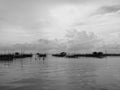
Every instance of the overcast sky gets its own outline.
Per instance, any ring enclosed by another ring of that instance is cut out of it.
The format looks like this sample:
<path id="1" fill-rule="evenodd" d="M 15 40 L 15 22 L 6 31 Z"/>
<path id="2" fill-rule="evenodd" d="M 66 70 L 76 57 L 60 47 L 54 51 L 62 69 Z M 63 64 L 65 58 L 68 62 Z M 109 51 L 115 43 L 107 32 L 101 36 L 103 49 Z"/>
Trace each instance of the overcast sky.
<path id="1" fill-rule="evenodd" d="M 111 45 L 116 47 L 116 45 L 119 46 L 120 42 L 120 0 L 0 0 L 0 44 L 1 46 L 15 44 L 23 44 L 27 43 L 31 44 L 40 43 L 40 44 L 47 40 L 51 43 L 55 42 L 54 46 L 56 42 L 56 46 L 57 45 L 62 43 L 63 47 L 67 47 L 67 49 L 71 49 L 77 50 L 78 48 L 83 49 L 85 48 L 90 49 L 88 48 L 99 46 L 99 47 L 103 46 L 103 44 L 107 45 L 111 47 Z M 40 41 L 43 40 L 42 42 Z"/>

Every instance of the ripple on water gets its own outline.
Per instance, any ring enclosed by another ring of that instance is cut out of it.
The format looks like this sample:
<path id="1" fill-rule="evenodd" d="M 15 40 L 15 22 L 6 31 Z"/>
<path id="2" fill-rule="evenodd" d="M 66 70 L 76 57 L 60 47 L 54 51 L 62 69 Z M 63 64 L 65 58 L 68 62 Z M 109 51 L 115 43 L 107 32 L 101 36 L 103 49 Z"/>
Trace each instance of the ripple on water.
<path id="1" fill-rule="evenodd" d="M 16 60 L 12 62 L 0 62 L 0 90 L 120 90 L 120 62 L 119 58 L 109 58 L 105 59 L 87 58 L 70 59 L 60 58 L 48 57 L 44 62 L 44 64 L 42 60 L 34 60 L 29 59 L 21 60 Z"/>

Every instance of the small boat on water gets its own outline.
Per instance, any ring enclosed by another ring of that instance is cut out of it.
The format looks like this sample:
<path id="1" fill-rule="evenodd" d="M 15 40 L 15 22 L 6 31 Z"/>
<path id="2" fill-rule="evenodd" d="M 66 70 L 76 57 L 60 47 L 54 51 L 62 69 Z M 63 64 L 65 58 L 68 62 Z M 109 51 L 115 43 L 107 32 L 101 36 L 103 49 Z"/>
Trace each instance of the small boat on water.
<path id="1" fill-rule="evenodd" d="M 67 55 L 66 52 L 62 52 L 58 54 L 52 54 L 52 56 L 59 57 L 65 57 Z"/>

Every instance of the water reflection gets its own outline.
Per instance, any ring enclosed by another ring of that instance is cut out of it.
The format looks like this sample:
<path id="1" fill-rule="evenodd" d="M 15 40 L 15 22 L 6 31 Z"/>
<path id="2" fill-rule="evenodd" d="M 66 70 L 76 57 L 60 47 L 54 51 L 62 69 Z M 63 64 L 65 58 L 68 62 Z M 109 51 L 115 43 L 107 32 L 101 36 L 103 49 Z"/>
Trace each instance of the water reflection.
<path id="1" fill-rule="evenodd" d="M 65 58 L 57 58 L 50 56 L 49 56 L 45 59 L 37 59 L 33 58 L 19 59 L 11 61 L 5 62 L 0 62 L 0 90 L 119 90 L 120 88 L 120 63 L 119 58 L 104 58 L 104 59 L 88 58 L 69 59 Z"/>

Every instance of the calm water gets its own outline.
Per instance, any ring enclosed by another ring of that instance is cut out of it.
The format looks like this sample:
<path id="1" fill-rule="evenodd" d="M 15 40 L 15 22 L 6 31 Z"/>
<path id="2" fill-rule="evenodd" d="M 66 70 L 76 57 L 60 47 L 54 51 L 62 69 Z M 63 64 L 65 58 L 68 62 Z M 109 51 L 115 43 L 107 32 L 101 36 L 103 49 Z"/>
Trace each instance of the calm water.
<path id="1" fill-rule="evenodd" d="M 69 59 L 63 58 L 57 58 L 50 56 L 48 56 L 44 61 L 42 60 L 35 60 L 34 58 L 20 59 L 9 62 L 0 62 L 0 90 L 120 90 L 120 57 L 110 57 L 102 59 L 90 58 Z"/>

